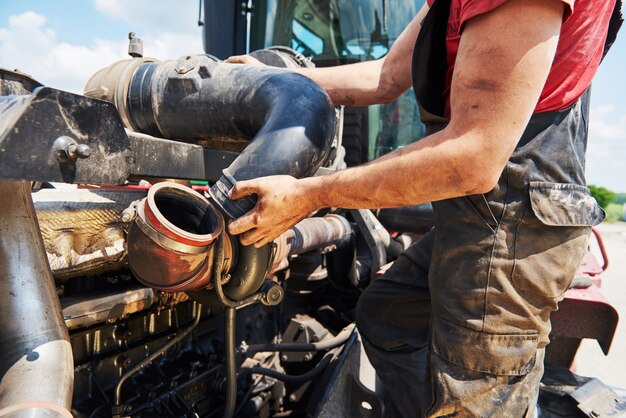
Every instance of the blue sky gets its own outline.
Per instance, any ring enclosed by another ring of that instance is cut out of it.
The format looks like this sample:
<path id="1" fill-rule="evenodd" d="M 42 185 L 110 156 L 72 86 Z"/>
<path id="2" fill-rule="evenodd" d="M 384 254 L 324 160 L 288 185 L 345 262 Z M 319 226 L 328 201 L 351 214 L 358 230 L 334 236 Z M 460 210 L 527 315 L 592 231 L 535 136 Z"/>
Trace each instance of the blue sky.
<path id="1" fill-rule="evenodd" d="M 144 41 L 145 55 L 163 59 L 175 58 L 185 53 L 202 53 L 201 29 L 197 26 L 198 0 L 19 0 L 0 0 L 0 67 L 20 69 L 46 85 L 80 93 L 89 75 L 116 60 L 126 58 L 127 38 L 128 32 L 135 31 Z M 619 192 L 626 192 L 626 59 L 626 28 L 600 68 L 593 85 L 587 167 L 588 182 Z"/>

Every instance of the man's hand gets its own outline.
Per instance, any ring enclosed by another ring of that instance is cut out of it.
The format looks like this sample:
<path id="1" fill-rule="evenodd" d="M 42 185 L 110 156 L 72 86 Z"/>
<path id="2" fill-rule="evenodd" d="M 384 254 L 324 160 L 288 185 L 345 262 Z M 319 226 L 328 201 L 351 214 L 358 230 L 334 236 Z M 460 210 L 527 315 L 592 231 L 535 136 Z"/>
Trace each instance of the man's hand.
<path id="1" fill-rule="evenodd" d="M 265 66 L 262 62 L 255 58 L 249 55 L 238 55 L 236 56 L 232 56 L 228 58 L 223 62 L 227 63 L 240 64 L 245 64 L 257 66 Z"/>
<path id="2" fill-rule="evenodd" d="M 244 246 L 252 244 L 256 247 L 260 247 L 272 241 L 282 233 L 313 212 L 318 208 L 314 198 L 306 189 L 304 180 L 298 180 L 290 176 L 271 176 L 250 180 L 237 182 L 228 196 L 234 201 L 248 195 L 255 194 L 259 197 L 254 208 L 244 215 L 229 224 L 229 232 L 234 235 L 241 234 L 240 241 Z"/>

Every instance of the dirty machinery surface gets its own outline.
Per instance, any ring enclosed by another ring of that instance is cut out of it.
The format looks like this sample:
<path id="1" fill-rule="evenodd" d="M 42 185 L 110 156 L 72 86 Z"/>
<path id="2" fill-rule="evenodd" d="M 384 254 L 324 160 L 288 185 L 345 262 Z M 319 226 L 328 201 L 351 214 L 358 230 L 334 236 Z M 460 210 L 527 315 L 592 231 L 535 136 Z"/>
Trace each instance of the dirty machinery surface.
<path id="1" fill-rule="evenodd" d="M 1 239 L 0 269 L 9 299 L 1 311 L 3 334 L 3 373 L 0 412 L 16 416 L 135 417 L 232 416 L 336 416 L 340 404 L 342 417 L 380 412 L 381 406 L 373 390 L 373 374 L 366 378 L 369 390 L 358 376 L 363 359 L 352 312 L 360 292 L 386 260 L 388 250 L 397 253 L 413 239 L 411 234 L 394 239 L 370 211 L 328 211 L 312 215 L 263 248 L 245 247 L 225 230 L 226 223 L 253 207 L 254 199 L 230 200 L 227 193 L 237 181 L 272 174 L 289 174 L 300 178 L 345 167 L 341 143 L 342 111 L 333 107 L 325 92 L 305 77 L 273 68 L 252 68 L 225 64 L 207 55 L 189 55 L 163 62 L 139 57 L 116 63 L 92 76 L 82 96 L 46 87 L 19 72 L 2 70 L 0 153 L 3 233 Z M 262 55 L 286 66 L 304 65 L 290 49 L 263 50 Z M 79 184 L 78 188 L 62 188 L 57 182 Z"/>
<path id="2" fill-rule="evenodd" d="M 231 201 L 227 194 L 237 181 L 279 173 L 303 178 L 343 169 L 348 158 L 343 143 L 344 111 L 334 107 L 322 88 L 303 76 L 273 67 L 312 66 L 300 53 L 285 47 L 266 48 L 252 54 L 270 66 L 261 68 L 226 64 L 211 55 L 186 55 L 168 62 L 142 57 L 138 40 L 131 35 L 131 59 L 117 62 L 93 75 L 82 96 L 46 87 L 20 72 L 0 70 L 0 225 L 0 275 L 6 301 L 0 306 L 1 345 L 0 416 L 23 417 L 342 417 L 381 416 L 384 412 L 373 370 L 367 361 L 354 326 L 354 308 L 360 293 L 383 267 L 433 226 L 431 205 L 377 211 L 332 209 L 313 214 L 263 248 L 245 247 L 226 231 L 228 221 L 248 211 L 255 203 L 253 198 Z M 618 315 L 598 297 L 597 310 L 570 297 L 560 312 L 571 312 L 555 320 L 553 363 L 569 367 L 581 338 L 596 338 L 608 352 Z M 559 385 L 557 367 L 544 416 L 582 416 L 576 405 L 564 415 L 548 415 L 552 410 L 563 411 L 558 400 L 588 382 L 567 374 L 569 386 Z M 589 387 L 575 398 L 595 414 L 614 396 L 603 387 Z M 576 284 L 594 291 L 600 271 L 591 259 Z M 587 323 L 571 319 L 588 308 Z M 78 184 L 78 188 L 60 188 L 54 182 Z"/>

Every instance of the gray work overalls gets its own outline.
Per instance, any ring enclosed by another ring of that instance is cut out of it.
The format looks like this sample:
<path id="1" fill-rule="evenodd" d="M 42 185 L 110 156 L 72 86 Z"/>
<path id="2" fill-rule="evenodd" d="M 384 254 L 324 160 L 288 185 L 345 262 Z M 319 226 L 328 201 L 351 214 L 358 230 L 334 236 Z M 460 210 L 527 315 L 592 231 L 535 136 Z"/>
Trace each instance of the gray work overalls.
<path id="1" fill-rule="evenodd" d="M 455 198 L 433 203 L 436 219 L 434 228 L 399 257 L 387 273 L 372 283 L 361 296 L 357 310 L 357 322 L 369 359 L 377 370 L 385 396 L 385 417 L 443 416 L 468 417 L 533 417 L 543 370 L 544 347 L 549 343 L 550 315 L 568 287 L 583 256 L 591 226 L 601 223 L 605 215 L 586 188 L 584 172 L 587 134 L 588 93 L 576 103 L 565 110 L 534 114 L 494 189 L 486 194 Z M 427 124 L 444 121 L 431 114 L 443 111 L 442 92 L 445 69 L 445 29 L 451 1 L 437 0 L 424 21 L 414 52 L 414 89 Z"/>

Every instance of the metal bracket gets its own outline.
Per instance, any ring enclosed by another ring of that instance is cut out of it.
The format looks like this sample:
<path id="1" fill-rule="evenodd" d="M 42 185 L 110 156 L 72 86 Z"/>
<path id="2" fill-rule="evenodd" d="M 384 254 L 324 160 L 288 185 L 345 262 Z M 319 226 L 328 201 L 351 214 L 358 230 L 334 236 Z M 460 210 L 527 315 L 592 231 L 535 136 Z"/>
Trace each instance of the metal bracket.
<path id="1" fill-rule="evenodd" d="M 122 185 L 130 178 L 158 177 L 163 178 L 200 179 L 215 181 L 220 178 L 222 171 L 234 161 L 238 154 L 233 152 L 209 149 L 198 145 L 157 138 L 133 132 L 126 132 L 116 109 L 111 103 L 46 87 L 42 87 L 29 95 L 3 96 L 0 100 L 0 179 L 97 184 Z"/>
<path id="2" fill-rule="evenodd" d="M 361 210 L 351 210 L 350 212 L 356 222 L 358 230 L 359 230 L 366 242 L 372 256 L 372 263 L 370 273 L 370 280 L 374 279 L 378 270 L 386 263 L 386 252 L 385 245 L 380 236 L 379 230 L 384 230 L 384 228 L 370 210 L 359 209 Z"/>

